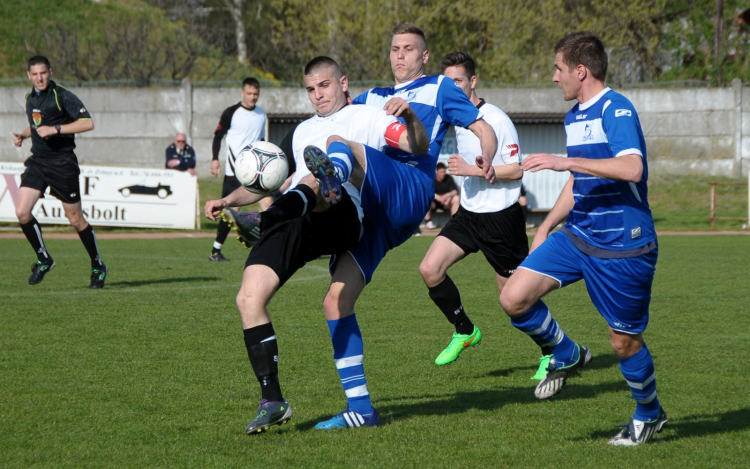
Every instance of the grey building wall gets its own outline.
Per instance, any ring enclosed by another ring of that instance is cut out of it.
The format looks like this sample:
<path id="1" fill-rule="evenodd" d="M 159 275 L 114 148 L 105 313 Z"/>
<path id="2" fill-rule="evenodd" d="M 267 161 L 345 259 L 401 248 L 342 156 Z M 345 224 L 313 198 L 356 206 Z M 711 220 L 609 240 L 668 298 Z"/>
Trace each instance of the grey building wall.
<path id="1" fill-rule="evenodd" d="M 70 88 L 80 97 L 92 114 L 96 129 L 76 137 L 80 163 L 143 167 L 164 167 L 164 150 L 177 132 L 185 132 L 198 155 L 199 175 L 208 175 L 213 133 L 223 110 L 240 99 L 240 88 L 194 88 L 186 80 L 180 88 L 147 89 L 115 88 Z M 698 174 L 740 176 L 750 170 L 750 90 L 736 82 L 729 88 L 661 89 L 619 90 L 632 101 L 639 113 L 647 141 L 651 174 Z M 573 103 L 563 101 L 560 89 L 552 87 L 541 89 L 479 89 L 479 95 L 510 114 L 565 114 Z M 0 88 L 0 121 L 7 143 L 0 146 L 0 161 L 22 161 L 28 156 L 30 142 L 25 142 L 21 151 L 12 146 L 10 132 L 19 131 L 28 125 L 24 111 L 24 96 L 32 87 Z M 309 115 L 314 111 L 303 88 L 262 89 L 258 105 L 265 109 L 271 119 L 269 133 L 272 141 L 280 142 L 287 119 L 275 124 L 278 116 Z M 546 151 L 559 154 L 560 135 L 552 124 L 518 123 L 523 153 Z M 364 90 L 352 89 L 353 96 Z"/>

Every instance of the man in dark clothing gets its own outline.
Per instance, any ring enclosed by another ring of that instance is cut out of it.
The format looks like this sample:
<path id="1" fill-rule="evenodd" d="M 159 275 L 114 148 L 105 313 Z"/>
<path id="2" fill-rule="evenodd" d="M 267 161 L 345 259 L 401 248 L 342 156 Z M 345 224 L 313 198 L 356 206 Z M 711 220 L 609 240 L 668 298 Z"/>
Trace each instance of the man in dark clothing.
<path id="1" fill-rule="evenodd" d="M 187 171 L 192 175 L 197 175 L 197 171 L 195 170 L 196 162 L 196 157 L 194 149 L 186 143 L 186 135 L 182 133 L 178 133 L 175 137 L 174 143 L 166 148 L 166 160 L 165 167 L 169 169 L 173 169 L 181 171 Z"/>
<path id="2" fill-rule="evenodd" d="M 30 285 L 37 285 L 56 264 L 48 253 L 42 237 L 41 227 L 32 213 L 34 206 L 45 190 L 50 186 L 50 193 L 61 201 L 67 218 L 76 230 L 90 257 L 92 270 L 90 288 L 103 288 L 108 271 L 107 266 L 100 260 L 96 238 L 93 229 L 83 216 L 79 182 L 80 171 L 75 153 L 74 134 L 93 130 L 94 126 L 91 116 L 81 101 L 70 91 L 51 80 L 52 70 L 47 57 L 35 56 L 28 60 L 27 74 L 34 87 L 26 97 L 26 112 L 30 126 L 18 133 L 13 133 L 15 146 L 20 147 L 25 139 L 32 138 L 31 156 L 25 162 L 26 169 L 22 175 L 16 203 L 16 214 L 23 232 L 37 254 L 37 261 L 32 267 L 32 273 L 28 281 Z"/>
<path id="3" fill-rule="evenodd" d="M 425 215 L 426 228 L 433 229 L 437 227 L 431 219 L 432 212 L 437 210 L 450 212 L 451 216 L 458 210 L 460 203 L 460 195 L 456 184 L 453 178 L 447 174 L 445 163 L 439 162 L 436 166 L 436 175 L 434 183 L 435 189 L 435 196 L 429 212 Z"/>

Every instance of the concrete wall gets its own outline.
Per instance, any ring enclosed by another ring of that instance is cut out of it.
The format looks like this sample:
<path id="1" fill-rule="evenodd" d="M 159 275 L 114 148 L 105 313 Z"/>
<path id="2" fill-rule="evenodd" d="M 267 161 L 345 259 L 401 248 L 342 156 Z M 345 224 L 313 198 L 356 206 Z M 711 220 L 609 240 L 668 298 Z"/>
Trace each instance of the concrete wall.
<path id="1" fill-rule="evenodd" d="M 95 131 L 77 136 L 78 152 L 80 163 L 144 167 L 164 167 L 164 149 L 172 142 L 175 132 L 185 132 L 198 155 L 198 169 L 201 176 L 209 175 L 212 136 L 222 111 L 240 99 L 239 88 L 194 88 L 186 80 L 181 88 L 143 89 L 119 88 L 73 88 L 92 114 L 96 126 Z M 632 101 L 639 113 L 647 140 L 651 174 L 694 174 L 740 176 L 750 168 L 750 88 L 742 88 L 738 81 L 728 88 L 662 89 L 619 90 Z M 558 88 L 540 89 L 480 89 L 480 95 L 509 113 L 566 113 L 572 104 L 563 100 Z M 19 131 L 28 125 L 24 111 L 24 97 L 31 87 L 23 88 L 0 88 L 0 123 L 8 142 L 0 147 L 0 161 L 23 161 L 29 154 L 29 141 L 19 150 L 12 146 L 10 132 Z M 304 89 L 262 89 L 259 104 L 270 116 L 282 114 L 308 114 L 313 112 Z M 354 89 L 353 96 L 363 90 Z"/>

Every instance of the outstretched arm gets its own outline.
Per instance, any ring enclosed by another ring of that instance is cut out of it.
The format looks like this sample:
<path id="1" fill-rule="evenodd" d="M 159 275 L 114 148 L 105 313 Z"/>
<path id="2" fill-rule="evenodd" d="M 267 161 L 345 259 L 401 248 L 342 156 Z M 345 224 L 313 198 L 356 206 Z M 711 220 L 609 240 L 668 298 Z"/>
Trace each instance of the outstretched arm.
<path id="1" fill-rule="evenodd" d="M 265 196 L 249 192 L 244 187 L 240 187 L 222 199 L 207 201 L 204 207 L 205 216 L 211 221 L 215 221 L 219 216 L 224 208 L 229 207 L 239 207 L 249 205 L 259 201 Z"/>
<path id="2" fill-rule="evenodd" d="M 554 171 L 571 171 L 583 174 L 591 175 L 608 179 L 629 182 L 640 182 L 643 171 L 642 157 L 634 153 L 613 158 L 599 159 L 573 158 L 562 157 L 544 153 L 532 154 L 525 158 L 522 165 L 524 170 L 534 172 L 545 169 L 550 169 Z"/>

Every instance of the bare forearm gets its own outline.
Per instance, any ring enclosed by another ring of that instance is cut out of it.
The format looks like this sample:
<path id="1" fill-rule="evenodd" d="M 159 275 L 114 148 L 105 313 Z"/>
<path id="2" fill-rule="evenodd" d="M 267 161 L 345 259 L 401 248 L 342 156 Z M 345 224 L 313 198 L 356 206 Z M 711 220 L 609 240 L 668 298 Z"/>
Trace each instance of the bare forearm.
<path id="1" fill-rule="evenodd" d="M 60 134 L 77 134 L 93 130 L 94 126 L 93 120 L 89 119 L 80 119 L 73 122 L 66 124 L 60 125 Z"/>
<path id="2" fill-rule="evenodd" d="M 414 113 L 410 111 L 402 114 L 407 128 L 407 144 L 409 148 L 407 151 L 413 154 L 418 155 L 426 154 L 429 150 L 430 140 L 424 125 Z"/>
<path id="3" fill-rule="evenodd" d="M 523 178 L 523 171 L 521 168 L 520 164 L 515 163 L 510 164 L 494 166 L 496 177 L 497 179 L 508 180 L 517 180 Z M 450 173 L 457 176 L 484 177 L 482 169 L 475 165 L 467 165 L 461 169 L 461 173 Z"/>
<path id="4" fill-rule="evenodd" d="M 227 206 L 231 206 L 238 207 L 249 205 L 259 201 L 264 197 L 263 195 L 255 194 L 248 191 L 242 187 L 240 187 L 225 197 L 221 199 Z"/>
<path id="5" fill-rule="evenodd" d="M 572 188 L 573 186 L 573 177 L 572 175 L 564 187 L 555 204 L 539 228 L 539 232 L 544 233 L 548 233 L 556 226 L 566 218 L 574 205 L 574 200 Z"/>
<path id="6" fill-rule="evenodd" d="M 577 158 L 568 158 L 569 170 L 575 172 L 613 180 L 617 180 L 629 182 L 638 182 L 641 180 L 643 168 L 642 159 L 640 155 L 631 154 L 618 157 L 598 160 L 597 159 Z"/>

